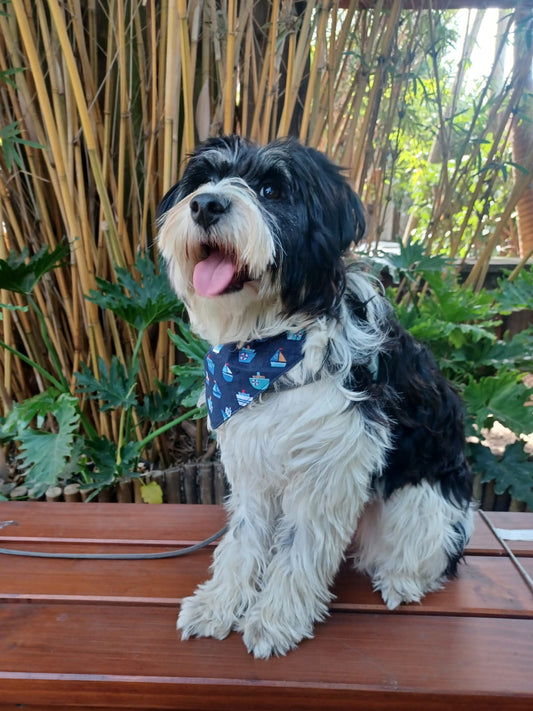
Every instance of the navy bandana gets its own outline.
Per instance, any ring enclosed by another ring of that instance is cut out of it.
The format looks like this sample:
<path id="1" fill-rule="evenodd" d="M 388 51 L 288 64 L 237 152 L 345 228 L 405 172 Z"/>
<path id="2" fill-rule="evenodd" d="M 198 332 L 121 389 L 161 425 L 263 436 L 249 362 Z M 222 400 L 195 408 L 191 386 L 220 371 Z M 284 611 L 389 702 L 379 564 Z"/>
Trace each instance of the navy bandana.
<path id="1" fill-rule="evenodd" d="M 252 341 L 239 348 L 236 343 L 215 346 L 210 349 L 205 357 L 206 399 L 211 427 L 215 429 L 236 412 L 249 404 L 273 384 L 280 377 L 303 359 L 303 345 L 305 341 L 305 331 L 287 332 L 272 338 Z"/>

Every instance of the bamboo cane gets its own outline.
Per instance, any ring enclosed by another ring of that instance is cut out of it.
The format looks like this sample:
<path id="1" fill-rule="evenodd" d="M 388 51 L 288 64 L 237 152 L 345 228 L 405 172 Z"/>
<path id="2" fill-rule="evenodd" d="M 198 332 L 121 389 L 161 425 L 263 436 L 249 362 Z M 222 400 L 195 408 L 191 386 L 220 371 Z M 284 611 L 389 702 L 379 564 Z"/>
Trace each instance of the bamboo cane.
<path id="1" fill-rule="evenodd" d="M 178 0 L 179 35 L 181 46 L 181 61 L 183 93 L 184 125 L 184 152 L 189 153 L 193 151 L 195 142 L 194 135 L 194 125 L 193 92 L 190 59 L 189 26 L 188 21 L 187 4 L 186 0 Z"/>

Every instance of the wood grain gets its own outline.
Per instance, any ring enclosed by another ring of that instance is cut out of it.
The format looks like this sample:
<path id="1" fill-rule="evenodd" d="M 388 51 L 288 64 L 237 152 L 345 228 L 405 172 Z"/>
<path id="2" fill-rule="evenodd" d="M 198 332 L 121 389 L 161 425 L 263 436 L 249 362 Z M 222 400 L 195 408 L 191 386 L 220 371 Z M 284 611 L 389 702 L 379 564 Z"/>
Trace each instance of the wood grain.
<path id="1" fill-rule="evenodd" d="M 519 710 L 533 708 L 533 595 L 485 522 L 480 519 L 457 578 L 418 605 L 407 605 L 392 613 L 386 609 L 366 578 L 344 565 L 335 583 L 336 598 L 329 619 L 316 627 L 315 636 L 283 658 L 259 661 L 247 654 L 240 635 L 233 632 L 225 641 L 204 639 L 181 642 L 174 626 L 180 599 L 207 577 L 213 547 L 183 558 L 148 561 L 83 561 L 28 559 L 0 555 L 0 709 L 27 708 L 42 711 L 59 708 L 85 710 L 156 709 L 302 709 L 352 709 L 404 711 Z M 205 538 L 224 524 L 224 511 L 217 506 L 0 503 L 0 522 L 17 521 L 0 529 L 0 546 L 47 550 L 136 552 L 179 547 Z M 533 528 L 533 514 L 491 514 L 500 528 Z M 519 560 L 533 574 L 533 542 L 520 542 Z"/>

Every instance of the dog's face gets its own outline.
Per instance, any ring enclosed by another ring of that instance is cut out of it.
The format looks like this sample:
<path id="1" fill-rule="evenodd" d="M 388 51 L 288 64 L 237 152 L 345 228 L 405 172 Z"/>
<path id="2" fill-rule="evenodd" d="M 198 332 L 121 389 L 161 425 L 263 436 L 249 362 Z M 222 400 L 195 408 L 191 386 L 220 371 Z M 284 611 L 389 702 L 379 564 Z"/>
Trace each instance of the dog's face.
<path id="1" fill-rule="evenodd" d="M 211 342 L 244 341 L 268 335 L 280 321 L 294 316 L 315 316 L 332 310 L 344 286 L 343 254 L 352 242 L 358 242 L 365 230 L 361 204 L 338 169 L 322 154 L 291 139 L 277 141 L 264 147 L 258 147 L 236 136 L 210 139 L 198 148 L 191 158 L 181 181 L 168 192 L 160 206 L 160 249 L 167 262 L 171 283 L 188 308 L 193 328 Z"/>

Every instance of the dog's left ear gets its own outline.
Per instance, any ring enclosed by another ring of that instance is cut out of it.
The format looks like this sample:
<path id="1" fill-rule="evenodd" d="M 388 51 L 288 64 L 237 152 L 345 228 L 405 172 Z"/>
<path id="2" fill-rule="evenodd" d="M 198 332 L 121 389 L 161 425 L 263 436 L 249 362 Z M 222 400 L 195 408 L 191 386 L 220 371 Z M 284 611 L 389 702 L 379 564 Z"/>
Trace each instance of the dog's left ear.
<path id="1" fill-rule="evenodd" d="M 315 207 L 319 210 L 320 218 L 317 219 L 324 225 L 331 227 L 338 241 L 339 252 L 344 253 L 352 243 L 357 243 L 363 238 L 366 226 L 363 206 L 360 200 L 347 181 L 341 169 L 334 164 L 323 154 L 313 149 L 308 149 L 315 163 L 316 175 L 318 186 L 318 194 L 325 198 Z"/>
<path id="2" fill-rule="evenodd" d="M 302 176 L 301 185 L 304 186 L 299 199 L 307 205 L 310 222 L 315 232 L 323 231 L 328 236 L 330 247 L 340 255 L 344 253 L 352 243 L 358 243 L 363 237 L 366 225 L 362 203 L 349 184 L 340 168 L 321 152 L 311 147 L 306 147 L 294 142 L 289 145 L 292 150 L 292 159 L 298 174 Z"/>
<path id="3" fill-rule="evenodd" d="M 364 235 L 366 227 L 363 204 L 360 199 L 345 180 L 341 174 L 340 177 L 343 182 L 338 210 L 339 228 L 341 243 L 340 247 L 342 252 L 346 251 L 352 243 L 356 244 L 360 242 Z"/>

